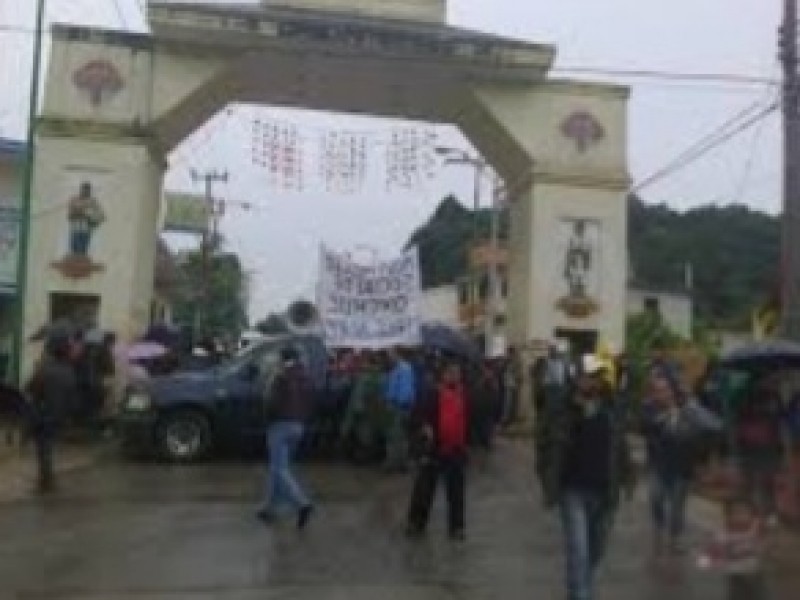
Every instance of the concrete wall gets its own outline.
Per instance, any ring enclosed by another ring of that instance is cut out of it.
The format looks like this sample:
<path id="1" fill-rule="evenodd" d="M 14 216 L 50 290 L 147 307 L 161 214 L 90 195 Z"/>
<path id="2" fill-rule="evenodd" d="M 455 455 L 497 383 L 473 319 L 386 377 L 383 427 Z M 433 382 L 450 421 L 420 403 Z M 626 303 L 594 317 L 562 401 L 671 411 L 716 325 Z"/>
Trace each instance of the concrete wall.
<path id="1" fill-rule="evenodd" d="M 658 304 L 659 311 L 664 321 L 672 331 L 685 338 L 692 338 L 693 310 L 691 297 L 685 294 L 651 292 L 646 290 L 636 289 L 629 289 L 627 299 L 627 311 L 630 316 L 645 312 L 649 300 L 655 300 Z"/>
<path id="2" fill-rule="evenodd" d="M 627 90 L 614 86 L 557 81 L 522 90 L 503 88 L 479 88 L 478 97 L 492 115 L 530 156 L 534 164 L 531 189 L 516 198 L 511 208 L 512 214 L 509 316 L 509 341 L 515 345 L 553 339 L 556 329 L 597 332 L 599 339 L 623 347 L 625 331 L 625 302 L 627 267 L 627 213 L 626 192 L 629 181 L 627 166 Z M 564 264 L 558 234 L 568 219 L 589 220 L 596 224 L 599 234 L 597 260 L 597 311 L 583 317 L 571 317 L 558 307 Z M 574 114 L 590 114 L 603 131 L 599 137 L 583 147 L 563 131 L 564 123 Z"/>
<path id="3" fill-rule="evenodd" d="M 146 147 L 137 143 L 63 137 L 43 137 L 39 140 L 38 155 L 39 167 L 36 174 L 32 202 L 31 238 L 28 277 L 28 294 L 25 310 L 26 333 L 30 335 L 39 327 L 50 320 L 50 294 L 57 293 L 95 295 L 101 298 L 98 324 L 127 338 L 140 334 L 148 324 L 153 293 L 156 229 L 161 171 Z M 69 278 L 54 266 L 68 254 L 67 202 L 77 193 L 78 186 L 85 181 L 91 184 L 107 218 L 93 236 L 90 257 L 101 269 L 85 278 Z"/>

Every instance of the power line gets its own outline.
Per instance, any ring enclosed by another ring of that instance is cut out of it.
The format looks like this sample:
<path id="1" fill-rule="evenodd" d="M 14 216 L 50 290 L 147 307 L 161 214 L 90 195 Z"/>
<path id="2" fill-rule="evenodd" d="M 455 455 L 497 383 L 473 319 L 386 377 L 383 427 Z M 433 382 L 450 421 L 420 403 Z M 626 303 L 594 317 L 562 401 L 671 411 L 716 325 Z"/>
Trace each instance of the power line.
<path id="1" fill-rule="evenodd" d="M 122 26 L 123 29 L 128 29 L 128 25 L 124 10 L 122 8 L 119 3 L 119 0 L 112 0 L 115 11 L 117 15 L 118 20 Z"/>
<path id="2" fill-rule="evenodd" d="M 725 131 L 733 121 L 738 121 L 741 117 L 737 116 L 727 122 L 713 134 L 706 137 L 707 141 L 699 144 L 695 143 L 687 150 L 671 161 L 664 167 L 647 177 L 631 188 L 631 192 L 635 193 L 665 178 L 697 161 L 711 151 L 727 142 L 737 135 L 748 129 L 770 115 L 780 106 L 780 102 L 775 102 L 747 119 L 732 130 Z M 751 109 L 747 109 L 745 113 L 738 113 L 743 114 L 749 113 Z"/>
<path id="3" fill-rule="evenodd" d="M 692 157 L 697 151 L 712 142 L 729 129 L 752 114 L 763 102 L 759 100 L 750 105 L 738 112 L 712 131 L 694 142 L 671 160 L 668 164 L 671 165 L 680 163 L 688 158 Z"/>
<path id="4" fill-rule="evenodd" d="M 672 81 L 720 83 L 761 86 L 762 85 L 780 85 L 780 80 L 747 74 L 722 73 L 677 72 L 664 70 L 642 70 L 608 67 L 563 66 L 552 69 L 556 73 L 594 75 L 618 77 L 653 79 Z"/>
<path id="5" fill-rule="evenodd" d="M 749 185 L 753 169 L 754 168 L 757 155 L 757 151 L 767 122 L 764 118 L 759 124 L 755 132 L 751 141 L 747 159 L 744 168 L 742 176 L 734 193 L 731 199 L 731 204 L 738 204 L 742 199 Z"/>

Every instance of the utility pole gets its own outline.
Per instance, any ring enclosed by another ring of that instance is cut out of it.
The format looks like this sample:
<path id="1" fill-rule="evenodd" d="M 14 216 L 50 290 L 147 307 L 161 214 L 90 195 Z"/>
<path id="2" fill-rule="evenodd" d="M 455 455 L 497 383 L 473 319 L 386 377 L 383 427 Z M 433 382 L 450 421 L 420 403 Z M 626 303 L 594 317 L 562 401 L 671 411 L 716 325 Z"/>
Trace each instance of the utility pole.
<path id="1" fill-rule="evenodd" d="M 201 302 L 197 305 L 195 315 L 195 341 L 207 326 L 206 317 L 210 307 L 210 264 L 211 244 L 215 243 L 218 233 L 219 218 L 224 213 L 224 201 L 217 201 L 213 195 L 213 185 L 217 182 L 227 183 L 229 177 L 227 172 L 220 172 L 216 170 L 208 171 L 202 174 L 192 170 L 192 180 L 204 182 L 204 196 L 206 207 L 206 220 L 201 243 L 201 277 L 202 281 Z"/>
<path id="2" fill-rule="evenodd" d="M 17 285 L 15 303 L 15 327 L 13 339 L 12 373 L 13 381 L 22 386 L 22 359 L 25 342 L 25 311 L 27 288 L 28 255 L 30 235 L 31 203 L 34 178 L 36 129 L 39 99 L 41 63 L 45 10 L 45 0 L 38 0 L 36 8 L 36 22 L 33 40 L 33 60 L 30 85 L 29 108 L 25 154 L 25 166 L 22 195 L 18 213 L 17 271 L 16 275 Z"/>
<path id="3" fill-rule="evenodd" d="M 782 234 L 782 283 L 781 304 L 782 324 L 781 329 L 783 336 L 791 340 L 800 341 L 800 78 L 798 74 L 798 9 L 797 0 L 784 0 L 784 17 L 780 32 L 780 57 L 783 67 L 784 79 L 783 94 L 784 136 L 784 178 Z"/>
<path id="4" fill-rule="evenodd" d="M 472 254 L 477 249 L 480 238 L 480 230 L 479 223 L 482 186 L 484 174 L 491 168 L 489 164 L 478 156 L 473 156 L 460 148 L 444 147 L 437 147 L 434 151 L 445 158 L 444 165 L 466 165 L 474 169 L 473 196 L 473 214 L 470 246 L 467 256 L 469 279 L 469 318 L 468 325 L 470 333 L 474 333 L 476 318 L 475 312 L 480 303 L 480 270 L 479 265 L 472 265 Z M 487 338 L 486 343 L 488 351 L 490 341 Z"/>
<path id="5" fill-rule="evenodd" d="M 500 307 L 502 300 L 502 289 L 499 265 L 499 261 L 502 250 L 500 240 L 501 217 L 503 212 L 506 193 L 502 180 L 497 176 L 493 190 L 491 213 L 491 239 L 489 255 L 489 282 L 488 299 L 485 322 L 485 335 L 488 353 L 494 352 L 494 345 L 497 328 L 496 322 L 500 313 Z"/>

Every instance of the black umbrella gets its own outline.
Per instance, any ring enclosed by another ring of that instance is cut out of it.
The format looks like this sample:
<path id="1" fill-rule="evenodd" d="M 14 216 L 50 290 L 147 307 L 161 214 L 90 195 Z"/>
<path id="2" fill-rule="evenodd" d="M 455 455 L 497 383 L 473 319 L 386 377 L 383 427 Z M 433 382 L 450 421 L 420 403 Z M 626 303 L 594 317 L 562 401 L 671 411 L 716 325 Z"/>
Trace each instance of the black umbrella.
<path id="1" fill-rule="evenodd" d="M 144 341 L 157 343 L 169 348 L 173 348 L 179 345 L 181 340 L 181 331 L 179 328 L 164 324 L 154 324 L 149 327 L 142 339 Z"/>
<path id="2" fill-rule="evenodd" d="M 31 336 L 30 341 L 44 341 L 55 338 L 70 338 L 75 336 L 81 330 L 71 319 L 61 318 L 42 326 Z"/>
<path id="3" fill-rule="evenodd" d="M 421 345 L 428 348 L 435 349 L 457 355 L 472 360 L 479 361 L 481 358 L 481 353 L 478 347 L 469 337 L 457 330 L 443 324 L 437 323 L 426 323 L 421 325 L 420 330 Z"/>
<path id="4" fill-rule="evenodd" d="M 719 365 L 723 367 L 745 369 L 793 367 L 800 367 L 800 344 L 784 340 L 772 340 L 748 345 L 728 353 L 721 359 Z"/>

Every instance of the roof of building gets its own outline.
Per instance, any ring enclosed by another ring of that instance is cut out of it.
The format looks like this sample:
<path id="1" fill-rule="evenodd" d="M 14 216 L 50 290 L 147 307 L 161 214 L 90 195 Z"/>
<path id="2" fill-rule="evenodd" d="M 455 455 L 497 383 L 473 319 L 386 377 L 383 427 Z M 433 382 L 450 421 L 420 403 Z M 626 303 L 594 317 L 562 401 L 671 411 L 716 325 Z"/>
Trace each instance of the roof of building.
<path id="1" fill-rule="evenodd" d="M 224 4 L 203 2 L 184 2 L 178 3 L 155 1 L 150 3 L 150 9 L 166 9 L 178 12 L 201 12 L 212 15 L 226 16 L 294 18 L 308 21 L 324 19 L 329 22 L 341 24 L 358 24 L 390 30 L 427 35 L 435 35 L 443 41 L 450 41 L 471 39 L 529 48 L 544 48 L 548 46 L 469 29 L 434 23 L 399 19 L 386 17 L 382 18 L 341 11 L 328 11 L 306 8 L 239 3 Z"/>
<path id="2" fill-rule="evenodd" d="M 643 295 L 664 296 L 670 296 L 683 299 L 691 300 L 693 294 L 691 290 L 685 287 L 673 286 L 674 287 L 666 286 L 651 285 L 641 282 L 629 282 L 628 289 L 629 292 L 638 293 Z"/>

